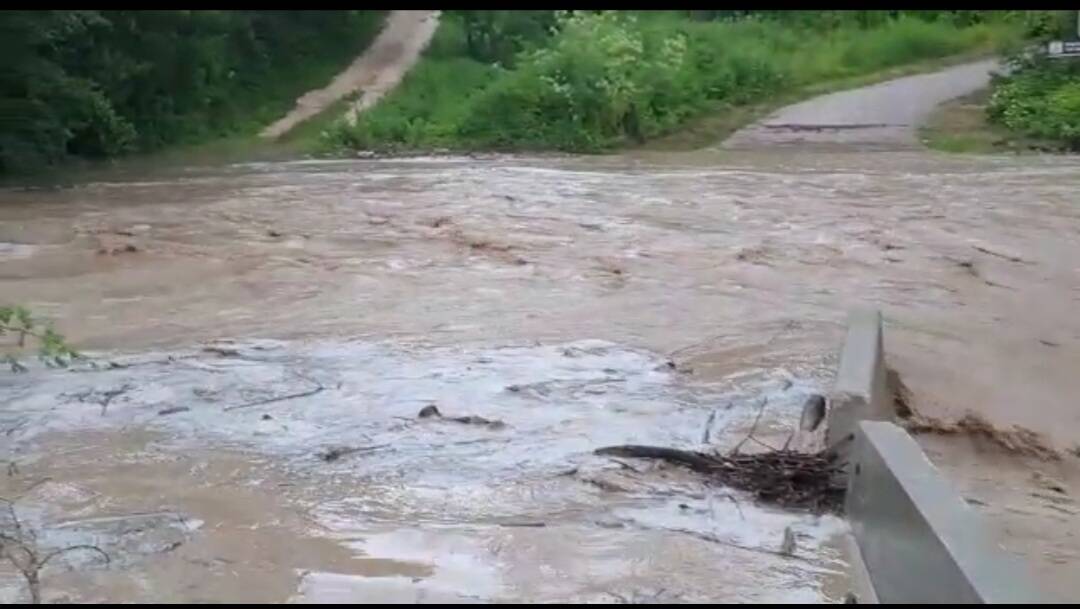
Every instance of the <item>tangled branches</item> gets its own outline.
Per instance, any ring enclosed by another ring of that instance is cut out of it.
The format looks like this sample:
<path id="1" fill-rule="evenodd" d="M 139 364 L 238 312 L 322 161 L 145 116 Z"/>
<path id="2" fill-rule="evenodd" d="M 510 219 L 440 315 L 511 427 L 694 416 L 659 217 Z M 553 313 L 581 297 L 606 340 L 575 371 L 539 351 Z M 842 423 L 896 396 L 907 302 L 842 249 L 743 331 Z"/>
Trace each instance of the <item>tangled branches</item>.
<path id="1" fill-rule="evenodd" d="M 727 455 L 714 455 L 698 452 L 651 446 L 621 445 L 601 448 L 594 452 L 598 455 L 637 458 L 659 459 L 686 467 L 728 487 L 753 493 L 760 502 L 793 509 L 806 509 L 816 512 L 841 512 L 845 489 L 835 481 L 840 465 L 830 453 L 809 454 L 786 450 L 777 450 L 755 454 L 741 454 L 734 452 Z"/>

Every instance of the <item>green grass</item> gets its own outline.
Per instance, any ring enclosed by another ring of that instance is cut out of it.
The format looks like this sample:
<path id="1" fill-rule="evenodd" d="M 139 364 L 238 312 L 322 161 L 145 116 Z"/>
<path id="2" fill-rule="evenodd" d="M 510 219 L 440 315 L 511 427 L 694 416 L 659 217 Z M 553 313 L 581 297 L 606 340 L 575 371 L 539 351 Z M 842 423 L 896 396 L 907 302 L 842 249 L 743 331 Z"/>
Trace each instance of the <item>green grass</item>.
<path id="1" fill-rule="evenodd" d="M 1064 145 L 1051 139 L 1031 137 L 989 120 L 987 105 L 991 95 L 991 89 L 987 88 L 967 96 L 945 103 L 935 110 L 926 123 L 919 130 L 919 137 L 923 144 L 933 150 L 954 154 L 990 154 L 1040 152 L 1058 152 L 1063 150 Z"/>
<path id="2" fill-rule="evenodd" d="M 444 19 L 420 61 L 406 75 L 400 85 L 384 99 L 363 114 L 355 127 L 347 126 L 342 119 L 344 108 L 325 112 L 314 120 L 318 126 L 307 130 L 309 136 L 317 129 L 321 142 L 312 147 L 313 140 L 307 139 L 308 149 L 342 151 L 357 149 L 401 149 L 455 147 L 460 143 L 452 128 L 464 119 L 463 113 L 469 111 L 473 98 L 498 79 L 505 70 L 465 57 L 465 35 L 459 23 L 451 19 Z"/>
<path id="3" fill-rule="evenodd" d="M 973 94 L 948 102 L 940 106 L 919 130 L 919 138 L 928 148 L 951 153 L 991 153 L 1000 151 L 1007 137 L 986 120 L 985 104 L 989 96 L 989 90 L 985 89 Z"/>
<path id="4" fill-rule="evenodd" d="M 406 77 L 390 103 L 380 103 L 364 114 L 357 128 L 340 127 L 337 134 L 345 138 L 339 144 L 351 148 L 375 147 L 384 142 L 391 142 L 403 148 L 422 146 L 436 147 L 453 145 L 457 138 L 452 128 L 465 118 L 463 113 L 469 110 L 471 99 L 497 78 L 498 69 L 462 57 L 421 61 Z"/>
<path id="5" fill-rule="evenodd" d="M 669 12 L 636 20 L 622 15 L 582 15 L 567 23 L 541 52 L 519 57 L 512 71 L 485 65 L 465 56 L 460 25 L 446 18 L 431 49 L 398 89 L 361 117 L 355 126 L 333 125 L 322 146 L 338 151 L 353 149 L 400 150 L 455 148 L 529 150 L 600 151 L 647 142 L 677 147 L 707 143 L 780 104 L 815 94 L 935 67 L 948 58 L 982 55 L 1019 38 L 1018 27 L 1002 22 L 963 27 L 911 18 L 894 19 L 865 30 L 849 24 L 825 32 L 776 21 L 695 22 Z"/>

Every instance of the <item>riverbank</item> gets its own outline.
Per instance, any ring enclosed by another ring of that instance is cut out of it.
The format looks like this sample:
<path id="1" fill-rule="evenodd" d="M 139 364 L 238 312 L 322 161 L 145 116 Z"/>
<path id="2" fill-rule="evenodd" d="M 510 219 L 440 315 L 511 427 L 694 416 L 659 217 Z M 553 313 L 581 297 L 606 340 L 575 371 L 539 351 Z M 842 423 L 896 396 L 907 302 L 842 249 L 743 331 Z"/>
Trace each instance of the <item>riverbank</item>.
<path id="1" fill-rule="evenodd" d="M 664 15 L 658 17 L 580 14 L 562 20 L 558 33 L 515 56 L 512 67 L 493 66 L 468 57 L 464 28 L 452 18 L 444 19 L 430 49 L 397 90 L 351 125 L 338 123 L 323 136 L 323 149 L 343 155 L 356 150 L 386 151 L 447 149 L 596 152 L 660 141 L 662 146 L 685 141 L 696 143 L 752 120 L 765 109 L 828 90 L 893 77 L 906 70 L 930 69 L 958 59 L 986 54 L 1019 37 L 1019 28 L 1005 21 L 962 26 L 901 16 L 869 27 L 799 28 L 789 23 L 757 19 L 700 22 Z M 704 134 L 679 138 L 685 132 Z"/>
<path id="2" fill-rule="evenodd" d="M 943 105 L 934 113 L 920 131 L 920 138 L 930 148 L 947 152 L 984 154 L 995 153 L 1070 153 L 1080 149 L 1080 79 L 1080 63 L 1067 59 L 1047 59 L 1034 56 L 1030 60 L 1018 62 L 1011 74 L 995 80 L 991 86 Z"/>

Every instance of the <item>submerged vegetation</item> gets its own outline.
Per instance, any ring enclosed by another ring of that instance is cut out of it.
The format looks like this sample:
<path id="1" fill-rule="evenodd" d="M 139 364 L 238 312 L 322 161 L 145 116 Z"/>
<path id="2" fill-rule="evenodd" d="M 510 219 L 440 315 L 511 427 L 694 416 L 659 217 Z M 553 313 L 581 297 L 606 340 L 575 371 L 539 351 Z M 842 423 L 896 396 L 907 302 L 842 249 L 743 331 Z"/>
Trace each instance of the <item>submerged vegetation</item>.
<path id="1" fill-rule="evenodd" d="M 48 366 L 66 367 L 73 358 L 79 357 L 78 353 L 65 342 L 62 336 L 33 316 L 26 307 L 1 305 L 0 310 L 0 342 L 0 362 L 10 367 L 12 372 L 21 372 L 27 369 L 18 359 L 19 354 L 36 346 L 39 358 Z"/>

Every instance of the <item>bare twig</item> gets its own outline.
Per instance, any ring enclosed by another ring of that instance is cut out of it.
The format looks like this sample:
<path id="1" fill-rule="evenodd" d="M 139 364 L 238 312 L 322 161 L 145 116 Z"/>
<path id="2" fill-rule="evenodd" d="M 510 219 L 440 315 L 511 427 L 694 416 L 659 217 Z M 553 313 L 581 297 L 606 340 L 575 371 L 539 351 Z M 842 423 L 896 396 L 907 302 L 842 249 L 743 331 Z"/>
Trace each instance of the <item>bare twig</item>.
<path id="1" fill-rule="evenodd" d="M 12 426 L 4 430 L 4 436 L 10 436 L 16 432 L 21 430 L 29 425 L 30 421 L 30 417 L 26 417 L 19 420 Z"/>
<path id="2" fill-rule="evenodd" d="M 1003 284 L 998 283 L 988 279 L 984 279 L 984 283 L 991 287 L 996 287 L 1015 291 L 1016 289 L 1015 287 Z"/>
<path id="3" fill-rule="evenodd" d="M 594 454 L 601 456 L 611 456 L 635 458 L 655 458 L 685 465 L 698 470 L 708 471 L 716 467 L 716 462 L 712 459 L 698 453 L 661 447 L 630 445 L 621 445 L 595 449 Z"/>
<path id="4" fill-rule="evenodd" d="M 788 436 L 780 451 L 787 451 L 791 443 L 795 436 L 796 431 L 792 431 Z"/>
<path id="5" fill-rule="evenodd" d="M 615 463 L 622 467 L 622 468 L 633 472 L 639 474 L 643 472 L 635 468 L 631 465 L 625 462 L 618 459 L 610 459 Z"/>
<path id="6" fill-rule="evenodd" d="M 116 389 L 106 391 L 101 394 L 102 399 L 101 404 L 101 414 L 103 417 L 106 413 L 107 408 L 110 402 L 116 397 L 124 393 L 132 388 L 129 384 L 125 384 Z"/>
<path id="7" fill-rule="evenodd" d="M 317 386 L 309 390 L 280 396 L 257 400 L 241 404 L 225 407 L 223 411 L 229 411 L 288 400 L 311 396 L 319 393 L 327 389 L 322 384 L 312 380 Z"/>
<path id="8" fill-rule="evenodd" d="M 771 555 L 786 559 L 792 559 L 807 562 L 814 562 L 809 559 L 794 555 L 783 554 L 782 552 L 761 547 L 749 546 L 718 537 L 714 535 L 682 528 L 662 527 L 650 527 L 633 520 L 628 520 L 623 523 L 644 530 L 656 530 L 681 534 L 705 541 L 741 550 Z"/>
<path id="9" fill-rule="evenodd" d="M 133 386 L 125 383 L 119 387 L 112 389 L 99 392 L 93 389 L 71 394 L 64 393 L 59 396 L 68 399 L 73 398 L 83 403 L 91 400 L 102 407 L 100 414 L 104 416 L 111 401 L 115 398 L 132 389 Z"/>
<path id="10" fill-rule="evenodd" d="M 18 518 L 14 508 L 14 500 L 0 497 L 0 500 L 6 505 L 15 535 L 20 539 L 23 537 L 24 533 L 19 519 Z"/>
<path id="11" fill-rule="evenodd" d="M 983 253 L 1005 259 L 1016 263 L 1027 264 L 1029 265 L 1034 263 L 1019 257 L 995 251 L 979 245 L 973 245 L 972 247 L 976 250 Z"/>
<path id="12" fill-rule="evenodd" d="M 686 529 L 672 528 L 662 528 L 661 530 L 673 532 L 688 535 L 706 541 L 746 551 L 754 552 L 771 555 L 786 559 L 793 559 L 813 563 L 814 561 L 798 556 L 791 554 L 785 554 L 779 551 L 761 547 L 743 545 L 729 540 L 723 539 L 711 534 L 702 533 Z"/>
<path id="13" fill-rule="evenodd" d="M 710 435 L 711 429 L 714 423 L 717 414 L 717 410 L 713 409 L 710 413 L 705 424 L 704 429 L 702 443 L 704 444 L 708 444 L 710 440 Z"/>
<path id="14" fill-rule="evenodd" d="M 0 531 L 0 558 L 6 559 L 24 577 L 32 604 L 41 604 L 40 572 L 52 559 L 69 552 L 78 551 L 90 551 L 99 555 L 107 565 L 111 562 L 109 555 L 99 547 L 91 544 L 79 544 L 56 549 L 42 556 L 36 546 L 36 536 L 31 530 L 23 528 L 14 508 L 14 502 L 8 499 L 0 498 L 6 506 L 10 517 L 12 534 L 8 534 Z"/>
<path id="15" fill-rule="evenodd" d="M 749 436 L 745 439 L 752 441 L 762 447 L 770 450 L 774 452 L 778 452 L 778 449 L 763 441 L 755 437 Z"/>
<path id="16" fill-rule="evenodd" d="M 96 553 L 101 557 L 105 564 L 112 563 L 108 554 L 98 546 L 90 544 L 78 544 L 55 550 L 46 555 L 38 561 L 38 567 L 42 568 L 52 559 L 60 555 L 74 551 L 91 551 Z"/>
<path id="17" fill-rule="evenodd" d="M 742 510 L 739 502 L 733 494 L 726 493 L 721 496 L 731 501 L 740 517 L 740 520 L 745 520 L 745 516 Z"/>
<path id="18" fill-rule="evenodd" d="M 184 406 L 176 406 L 172 407 L 169 407 L 161 410 L 156 413 L 160 416 L 164 416 L 179 413 L 190 411 L 190 407 Z"/>
<path id="19" fill-rule="evenodd" d="M 378 445 L 357 447 L 333 447 L 319 453 L 319 458 L 327 462 L 333 462 L 349 454 L 372 452 L 376 450 L 390 446 L 390 444 L 382 444 Z"/>
<path id="20" fill-rule="evenodd" d="M 737 454 L 742 445 L 748 440 L 752 438 L 758 424 L 768 402 L 768 398 L 766 397 L 761 399 L 762 401 L 757 414 L 746 437 L 737 444 L 728 454 Z"/>
<path id="21" fill-rule="evenodd" d="M 661 588 L 654 593 L 650 594 L 641 594 L 636 591 L 632 592 L 630 598 L 616 592 L 610 591 L 606 593 L 617 600 L 619 604 L 658 604 L 662 597 L 667 592 L 667 588 Z M 675 596 L 676 598 L 667 600 L 677 600 L 682 597 Z"/>

